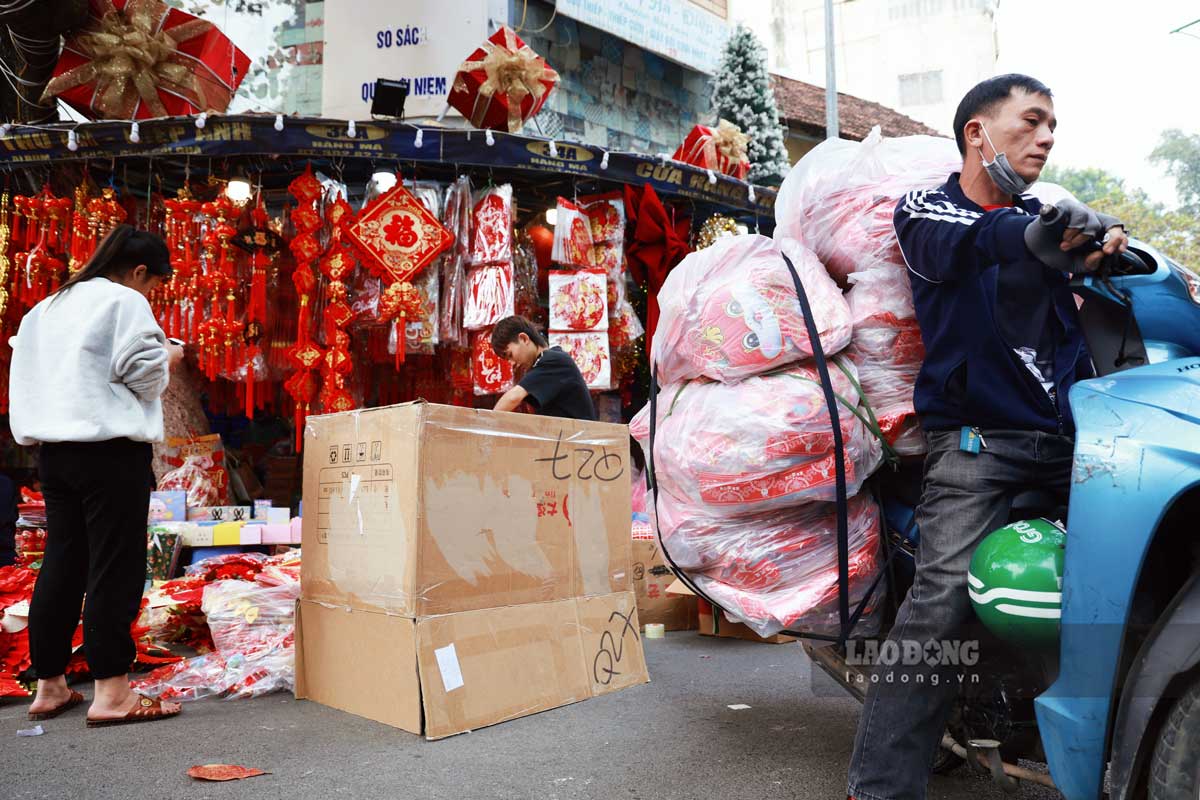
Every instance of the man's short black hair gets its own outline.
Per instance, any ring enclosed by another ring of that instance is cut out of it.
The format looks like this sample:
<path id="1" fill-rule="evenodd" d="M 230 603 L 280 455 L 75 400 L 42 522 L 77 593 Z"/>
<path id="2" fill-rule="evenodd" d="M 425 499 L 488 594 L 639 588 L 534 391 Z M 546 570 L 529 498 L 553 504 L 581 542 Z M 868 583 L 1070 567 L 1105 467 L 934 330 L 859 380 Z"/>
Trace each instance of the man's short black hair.
<path id="1" fill-rule="evenodd" d="M 548 342 L 531 321 L 522 316 L 514 315 L 505 318 L 496 323 L 491 335 L 491 345 L 494 352 L 501 357 L 504 357 L 507 346 L 512 343 L 517 341 L 519 334 L 525 333 L 534 344 L 540 347 L 546 347 Z"/>
<path id="2" fill-rule="evenodd" d="M 953 125 L 956 142 L 960 153 L 965 156 L 966 148 L 964 129 L 967 123 L 980 115 L 987 115 L 998 105 L 1010 97 L 1014 89 L 1022 89 L 1030 94 L 1039 94 L 1049 98 L 1053 97 L 1051 90 L 1044 84 L 1036 79 L 1022 74 L 1011 73 L 990 78 L 975 85 L 962 99 L 957 109 Z"/>

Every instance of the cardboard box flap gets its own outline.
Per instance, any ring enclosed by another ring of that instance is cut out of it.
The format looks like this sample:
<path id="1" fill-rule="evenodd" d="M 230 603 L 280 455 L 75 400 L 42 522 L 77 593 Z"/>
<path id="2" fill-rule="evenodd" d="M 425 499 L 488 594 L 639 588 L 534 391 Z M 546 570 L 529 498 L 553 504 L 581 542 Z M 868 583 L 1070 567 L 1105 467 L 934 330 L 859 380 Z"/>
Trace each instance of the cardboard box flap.
<path id="1" fill-rule="evenodd" d="M 334 608 L 301 599 L 297 604 L 296 625 L 296 697 L 310 700 L 419 734 L 423 731 L 417 667 L 415 622 L 408 618 L 374 612 Z"/>
<path id="2" fill-rule="evenodd" d="M 316 512 L 304 514 L 302 598 L 364 609 L 375 609 L 414 616 L 416 612 L 417 484 L 418 445 L 423 404 L 408 404 L 396 407 L 310 417 L 306 429 L 304 496 L 316 505 Z"/>
<path id="3" fill-rule="evenodd" d="M 591 694 L 582 653 L 574 599 L 554 602 L 472 611 L 421 619 L 417 623 L 418 659 L 426 724 L 426 737 L 434 740 L 585 699 Z"/>
<path id="4" fill-rule="evenodd" d="M 593 695 L 600 695 L 649 681 L 641 639 L 635 597 L 630 591 L 601 597 L 583 598 L 576 600 L 585 661 Z"/>

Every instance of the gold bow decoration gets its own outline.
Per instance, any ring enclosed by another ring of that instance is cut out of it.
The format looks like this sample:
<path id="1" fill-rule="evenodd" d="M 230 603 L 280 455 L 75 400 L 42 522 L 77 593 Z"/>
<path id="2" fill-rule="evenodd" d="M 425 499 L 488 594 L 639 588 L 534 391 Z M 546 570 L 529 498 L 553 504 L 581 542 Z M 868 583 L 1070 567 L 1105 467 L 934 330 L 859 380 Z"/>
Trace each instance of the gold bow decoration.
<path id="1" fill-rule="evenodd" d="M 710 140 L 711 143 L 720 154 L 735 164 L 747 159 L 747 149 L 750 137 L 744 133 L 734 124 L 721 118 Z"/>
<path id="2" fill-rule="evenodd" d="M 559 75 L 507 26 L 502 26 L 493 38 L 502 38 L 501 43 L 488 39 L 472 57 L 459 65 L 452 92 L 469 92 L 464 75 L 481 69 L 486 77 L 478 90 L 469 118 L 473 126 L 481 128 L 494 96 L 500 94 L 507 97 L 507 126 L 510 133 L 517 133 L 523 125 L 522 105 L 526 97 L 533 96 L 535 110 L 548 93 L 559 81 Z M 476 57 L 481 50 L 483 58 Z"/>
<path id="3" fill-rule="evenodd" d="M 144 103 L 152 116 L 160 117 L 168 114 L 158 91 L 175 94 L 200 110 L 222 110 L 227 104 L 233 90 L 201 60 L 178 51 L 180 43 L 214 30 L 212 23 L 195 18 L 165 30 L 163 26 L 171 9 L 159 0 L 129 0 L 120 12 L 109 0 L 103 0 L 101 17 L 91 17 L 85 27 L 67 40 L 64 51 L 71 51 L 89 60 L 53 78 L 46 87 L 42 101 L 80 86 L 96 82 L 91 107 L 107 119 L 130 119 L 137 113 L 139 103 Z"/>

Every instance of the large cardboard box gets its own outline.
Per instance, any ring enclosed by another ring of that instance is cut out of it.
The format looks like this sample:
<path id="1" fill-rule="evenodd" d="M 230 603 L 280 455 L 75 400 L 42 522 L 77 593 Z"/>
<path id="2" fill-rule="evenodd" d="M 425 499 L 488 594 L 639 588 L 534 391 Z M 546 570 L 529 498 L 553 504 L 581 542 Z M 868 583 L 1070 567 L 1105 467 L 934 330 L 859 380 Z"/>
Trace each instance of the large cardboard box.
<path id="1" fill-rule="evenodd" d="M 642 624 L 661 623 L 666 631 L 693 630 L 698 627 L 698 613 L 697 598 L 693 595 L 668 594 L 667 590 L 677 579 L 666 565 L 657 541 L 653 540 L 635 539 L 632 543 L 633 551 L 632 568 L 639 619 Z"/>
<path id="2" fill-rule="evenodd" d="M 628 434 L 624 426 L 415 403 L 308 419 L 305 437 L 302 591 L 297 620 L 297 695 L 436 739 L 647 681 L 631 579 Z"/>

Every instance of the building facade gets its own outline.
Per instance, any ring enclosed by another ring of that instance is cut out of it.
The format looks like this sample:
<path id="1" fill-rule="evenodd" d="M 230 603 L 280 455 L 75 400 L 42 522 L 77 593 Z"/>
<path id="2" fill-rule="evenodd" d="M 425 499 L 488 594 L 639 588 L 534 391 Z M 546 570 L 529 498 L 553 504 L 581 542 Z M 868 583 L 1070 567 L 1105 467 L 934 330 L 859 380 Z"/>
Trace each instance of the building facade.
<path id="1" fill-rule="evenodd" d="M 998 0 L 834 0 L 835 52 L 838 90 L 895 109 L 948 135 L 951 131 L 953 116 L 959 100 L 973 85 L 995 73 L 998 52 L 995 17 Z M 730 18 L 755 30 L 768 49 L 772 72 L 822 87 L 826 81 L 824 0 L 731 0 Z"/>

